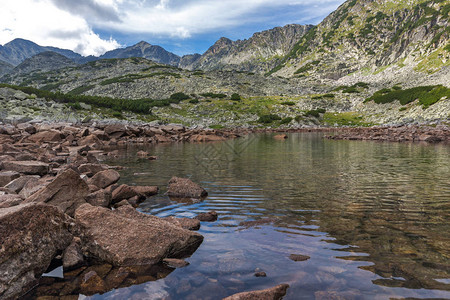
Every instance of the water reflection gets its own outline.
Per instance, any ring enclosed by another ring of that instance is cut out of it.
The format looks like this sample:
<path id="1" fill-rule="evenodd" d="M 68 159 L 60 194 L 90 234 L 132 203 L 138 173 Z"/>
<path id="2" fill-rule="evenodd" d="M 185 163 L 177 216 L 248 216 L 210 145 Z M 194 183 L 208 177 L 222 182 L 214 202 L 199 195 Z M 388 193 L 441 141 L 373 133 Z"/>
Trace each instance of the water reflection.
<path id="1" fill-rule="evenodd" d="M 144 149 L 160 159 L 153 161 L 138 160 L 134 154 L 140 149 L 129 148 L 121 152 L 123 156 L 108 163 L 127 166 L 122 172 L 122 182 L 141 185 L 158 185 L 162 190 L 160 194 L 147 200 L 139 207 L 142 211 L 160 216 L 192 217 L 201 212 L 216 210 L 219 214 L 219 222 L 203 223 L 200 231 L 205 237 L 204 243 L 190 259 L 191 266 L 176 270 L 164 279 L 95 296 L 92 299 L 118 299 L 144 293 L 152 300 L 151 294 L 164 295 L 163 299 L 217 299 L 241 291 L 264 288 L 280 283 L 289 283 L 291 287 L 285 299 L 329 299 L 337 296 L 346 299 L 381 299 L 411 297 L 450 297 L 450 225 L 450 147 L 442 145 L 408 144 L 323 140 L 320 134 L 291 134 L 286 141 L 275 140 L 269 133 L 244 139 L 212 144 L 183 144 L 154 146 Z M 172 201 L 163 195 L 168 180 L 174 176 L 188 177 L 204 186 L 209 191 L 209 197 L 202 202 L 190 203 Z M 307 262 L 293 262 L 288 258 L 293 253 L 311 256 Z M 238 225 L 244 222 L 268 218 L 270 222 L 252 223 L 256 226 Z M 264 271 L 269 275 L 265 278 L 254 277 L 255 269 Z"/>

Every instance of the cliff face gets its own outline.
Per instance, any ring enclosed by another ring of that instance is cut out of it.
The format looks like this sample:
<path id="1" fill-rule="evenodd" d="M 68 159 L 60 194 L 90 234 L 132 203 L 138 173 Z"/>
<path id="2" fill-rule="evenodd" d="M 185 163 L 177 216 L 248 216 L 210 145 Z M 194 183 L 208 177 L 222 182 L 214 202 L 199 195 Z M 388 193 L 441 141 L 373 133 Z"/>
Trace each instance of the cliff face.
<path id="1" fill-rule="evenodd" d="M 395 64 L 402 66 L 413 63 L 417 71 L 435 72 L 449 65 L 449 17 L 450 3 L 446 0 L 434 0 L 430 1 L 418 0 L 351 0 L 346 2 L 300 39 L 291 52 L 285 56 L 280 64 L 268 73 L 288 77 L 293 76 L 336 79 L 357 71 L 364 70 L 368 72 L 372 72 L 380 68 Z"/>
<path id="2" fill-rule="evenodd" d="M 185 68 L 190 70 L 199 69 L 208 71 L 213 70 L 231 70 L 260 73 L 266 72 L 278 64 L 283 56 L 290 52 L 297 41 L 309 31 L 312 27 L 292 24 L 257 33 L 247 40 L 232 41 L 226 38 L 221 38 L 201 56 L 198 55 L 194 57 L 188 56 L 186 60 L 182 59 L 180 67 Z"/>

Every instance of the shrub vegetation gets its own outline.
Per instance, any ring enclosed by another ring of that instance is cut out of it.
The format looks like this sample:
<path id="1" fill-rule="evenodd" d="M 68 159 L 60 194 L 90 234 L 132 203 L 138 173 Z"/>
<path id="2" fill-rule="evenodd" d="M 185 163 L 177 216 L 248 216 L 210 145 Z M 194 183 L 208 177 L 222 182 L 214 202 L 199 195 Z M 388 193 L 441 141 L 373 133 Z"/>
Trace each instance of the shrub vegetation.
<path id="1" fill-rule="evenodd" d="M 259 123 L 268 124 L 278 120 L 281 120 L 281 117 L 277 115 L 273 114 L 266 114 L 268 115 L 264 115 L 260 116 L 259 120 L 258 121 Z"/>
<path id="2" fill-rule="evenodd" d="M 425 108 L 430 106 L 438 101 L 442 98 L 450 98 L 450 89 L 447 88 L 441 85 L 437 85 L 433 86 L 423 86 L 402 90 L 397 89 L 393 88 L 389 89 L 384 88 L 376 92 L 370 97 L 365 100 L 365 102 L 373 101 L 379 104 L 390 103 L 396 100 L 398 100 L 403 106 L 416 100 Z"/>

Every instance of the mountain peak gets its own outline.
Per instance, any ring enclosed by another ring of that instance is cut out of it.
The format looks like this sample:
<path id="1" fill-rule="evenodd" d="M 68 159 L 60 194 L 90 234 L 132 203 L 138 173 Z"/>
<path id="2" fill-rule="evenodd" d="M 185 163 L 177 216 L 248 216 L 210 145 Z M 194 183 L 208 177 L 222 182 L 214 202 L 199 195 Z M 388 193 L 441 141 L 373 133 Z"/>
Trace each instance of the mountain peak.
<path id="1" fill-rule="evenodd" d="M 138 43 L 133 46 L 135 47 L 143 47 L 152 46 L 151 44 L 145 41 L 142 41 L 138 42 Z"/>

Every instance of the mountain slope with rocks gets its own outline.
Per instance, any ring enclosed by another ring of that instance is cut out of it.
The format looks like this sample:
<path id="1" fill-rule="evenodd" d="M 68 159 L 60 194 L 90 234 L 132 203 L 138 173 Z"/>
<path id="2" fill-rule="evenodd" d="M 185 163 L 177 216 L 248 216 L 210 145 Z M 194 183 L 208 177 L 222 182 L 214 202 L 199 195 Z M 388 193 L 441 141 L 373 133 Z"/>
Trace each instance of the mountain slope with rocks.
<path id="1" fill-rule="evenodd" d="M 73 67 L 77 65 L 70 59 L 65 56 L 51 51 L 46 51 L 48 52 L 43 52 L 29 58 L 24 61 L 16 67 L 14 68 L 13 73 L 29 73 L 38 70 L 42 72 L 46 72 L 63 68 L 68 67 Z"/>
<path id="2" fill-rule="evenodd" d="M 212 71 L 208 72 L 184 70 L 173 66 L 158 64 L 144 58 L 133 57 L 124 59 L 105 59 L 91 62 L 73 67 L 69 67 L 51 71 L 43 71 L 39 70 L 29 73 L 10 74 L 0 78 L 2 82 L 16 85 L 31 86 L 46 90 L 59 91 L 66 93 L 105 96 L 116 98 L 133 99 L 149 98 L 154 99 L 166 99 L 171 95 L 178 92 L 182 92 L 186 94 L 197 94 L 210 93 L 231 95 L 237 93 L 245 96 L 284 95 L 296 95 L 313 91 L 317 87 L 311 86 L 305 86 L 297 83 L 289 84 L 291 80 L 293 83 L 296 79 L 275 78 L 269 81 L 263 75 L 229 71 Z"/>
<path id="3" fill-rule="evenodd" d="M 183 57 L 179 66 L 191 70 L 197 69 L 204 70 L 230 70 L 261 73 L 265 73 L 279 63 L 282 57 L 291 51 L 296 42 L 310 30 L 314 26 L 308 25 L 303 25 L 292 24 L 282 27 L 277 27 L 266 31 L 255 33 L 250 39 L 233 41 L 227 38 L 222 37 L 202 55 L 190 56 Z"/>
<path id="4" fill-rule="evenodd" d="M 70 50 L 51 47 L 41 46 L 31 41 L 23 39 L 14 39 L 14 40 L 0 47 L 0 59 L 14 66 L 16 66 L 23 62 L 24 60 L 33 56 L 40 53 L 50 51 L 60 54 L 72 60 L 78 62 L 82 62 L 89 58 L 84 58 L 80 55 Z"/>
<path id="5" fill-rule="evenodd" d="M 7 73 L 11 72 L 14 67 L 14 66 L 8 63 L 1 60 L 0 61 L 0 77 Z"/>
<path id="6" fill-rule="evenodd" d="M 350 0 L 342 5 L 300 39 L 291 52 L 283 58 L 283 62 L 268 73 L 286 77 L 300 77 L 313 80 L 336 80 L 351 74 L 360 79 L 367 75 L 376 75 L 388 67 L 391 73 L 404 74 L 402 80 L 406 81 L 411 72 L 430 74 L 444 71 L 442 76 L 447 75 L 450 64 L 449 29 L 449 18 L 450 2 L 446 0 L 416 0 L 412 1 L 394 0 L 368 1 Z"/>
<path id="7" fill-rule="evenodd" d="M 150 44 L 144 41 L 142 41 L 130 47 L 116 49 L 111 51 L 109 51 L 99 57 L 99 59 L 120 58 L 129 58 L 134 57 L 145 58 L 151 60 L 155 62 L 174 66 L 178 66 L 180 59 L 180 57 L 172 53 L 167 51 L 163 48 L 159 46 Z"/>

